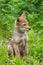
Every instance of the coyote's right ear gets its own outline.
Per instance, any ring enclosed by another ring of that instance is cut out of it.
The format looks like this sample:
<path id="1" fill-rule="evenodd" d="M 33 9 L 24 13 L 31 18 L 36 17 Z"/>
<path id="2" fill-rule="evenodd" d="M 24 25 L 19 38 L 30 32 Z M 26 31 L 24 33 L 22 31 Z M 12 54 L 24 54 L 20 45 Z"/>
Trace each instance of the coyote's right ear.
<path id="1" fill-rule="evenodd" d="M 25 11 L 24 11 L 21 16 L 22 17 L 26 18 L 26 14 Z"/>
<path id="2" fill-rule="evenodd" d="M 21 19 L 17 18 L 17 22 L 20 22 L 20 20 Z"/>

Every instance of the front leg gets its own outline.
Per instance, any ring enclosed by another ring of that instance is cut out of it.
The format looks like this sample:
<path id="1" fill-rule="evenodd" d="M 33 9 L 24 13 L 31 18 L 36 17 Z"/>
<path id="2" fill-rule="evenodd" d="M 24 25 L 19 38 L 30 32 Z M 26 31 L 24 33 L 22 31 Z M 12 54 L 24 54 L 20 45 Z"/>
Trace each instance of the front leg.
<path id="1" fill-rule="evenodd" d="M 13 53 L 13 49 L 11 45 L 9 43 L 8 48 L 8 55 L 9 57 L 12 56 Z"/>
<path id="2" fill-rule="evenodd" d="M 28 43 L 26 43 L 25 46 L 25 54 L 28 55 L 29 53 L 28 47 Z"/>
<path id="3" fill-rule="evenodd" d="M 16 57 L 20 57 L 20 53 L 18 45 L 14 43 L 13 45 L 13 49 L 15 53 L 15 55 Z"/>

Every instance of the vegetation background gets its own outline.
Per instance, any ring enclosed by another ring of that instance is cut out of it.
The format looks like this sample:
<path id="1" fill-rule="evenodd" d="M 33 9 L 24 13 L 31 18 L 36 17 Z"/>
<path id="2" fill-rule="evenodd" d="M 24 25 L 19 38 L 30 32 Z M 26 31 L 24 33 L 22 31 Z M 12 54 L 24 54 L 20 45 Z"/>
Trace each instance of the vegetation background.
<path id="1" fill-rule="evenodd" d="M 43 65 L 43 0 L 0 0 L 0 65 Z M 10 40 L 11 39 L 14 28 L 14 23 L 15 19 L 21 15 L 23 11 L 26 11 L 26 17 L 31 28 L 31 31 L 28 32 L 28 37 L 29 51 L 29 56 L 25 56 L 25 57 L 21 59 L 19 57 L 18 59 L 13 57 L 13 58 L 10 59 L 7 54 L 7 47 L 8 43 Z"/>

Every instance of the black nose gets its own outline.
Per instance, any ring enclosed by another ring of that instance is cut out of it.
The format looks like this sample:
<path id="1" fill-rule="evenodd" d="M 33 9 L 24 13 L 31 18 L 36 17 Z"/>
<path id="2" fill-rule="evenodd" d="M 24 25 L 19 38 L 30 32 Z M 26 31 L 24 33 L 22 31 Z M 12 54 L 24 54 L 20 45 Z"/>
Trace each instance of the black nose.
<path id="1" fill-rule="evenodd" d="M 31 28 L 28 29 L 31 30 Z"/>

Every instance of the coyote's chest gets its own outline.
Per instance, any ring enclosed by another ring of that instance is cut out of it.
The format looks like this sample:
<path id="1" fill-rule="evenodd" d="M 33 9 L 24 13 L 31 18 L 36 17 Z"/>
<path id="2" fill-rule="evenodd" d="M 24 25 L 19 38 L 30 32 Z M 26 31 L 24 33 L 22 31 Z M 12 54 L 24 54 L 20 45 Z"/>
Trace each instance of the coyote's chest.
<path id="1" fill-rule="evenodd" d="M 26 38 L 26 34 L 21 33 L 23 34 L 17 34 L 17 32 L 14 36 L 14 42 L 17 44 L 21 45 L 22 44 L 20 43 L 25 44 L 27 39 Z M 13 39 L 12 38 L 12 40 L 13 40 Z"/>

